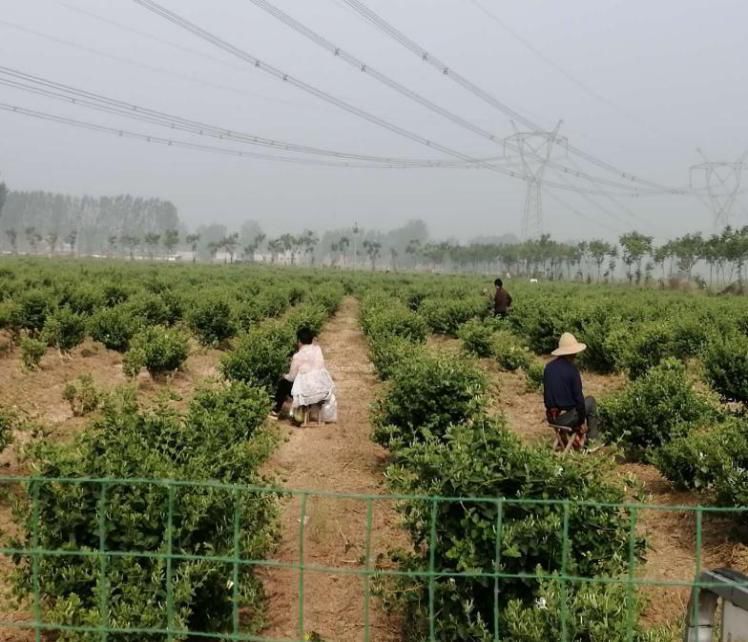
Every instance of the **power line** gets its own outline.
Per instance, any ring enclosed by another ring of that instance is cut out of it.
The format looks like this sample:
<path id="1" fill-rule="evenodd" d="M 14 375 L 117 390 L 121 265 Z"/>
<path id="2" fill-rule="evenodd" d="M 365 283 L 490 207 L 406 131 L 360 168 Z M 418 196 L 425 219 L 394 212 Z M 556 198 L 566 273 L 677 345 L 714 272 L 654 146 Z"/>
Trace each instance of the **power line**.
<path id="1" fill-rule="evenodd" d="M 274 77 L 354 115 L 403 137 L 466 162 L 474 163 L 478 167 L 486 169 L 524 181 L 524 176 L 519 172 L 487 163 L 429 139 L 370 113 L 336 97 L 273 66 L 222 39 L 151 0 L 132 0 L 137 4 L 177 26 L 252 65 L 256 68 Z M 561 184 L 554 184 L 559 189 L 578 191 L 576 187 L 570 188 Z M 589 193 L 602 193 L 598 191 L 583 190 Z"/>
<path id="2" fill-rule="evenodd" d="M 456 71 L 401 32 L 369 8 L 359 0 L 341 0 L 374 26 L 440 72 L 444 76 L 448 78 L 513 120 L 521 123 L 532 130 L 545 131 L 546 129 L 512 108 Z M 617 175 L 624 179 L 633 183 L 637 183 L 664 192 L 679 194 L 685 191 L 661 185 L 622 170 L 602 159 L 596 157 L 580 149 L 570 145 L 568 150 L 590 163 Z"/>
<path id="3" fill-rule="evenodd" d="M 242 158 L 256 159 L 312 166 L 373 169 L 378 168 L 402 168 L 402 165 L 392 165 L 326 161 L 318 159 L 300 158 L 246 151 L 194 143 L 140 133 L 124 129 L 110 127 L 26 108 L 5 103 L 0 103 L 0 110 L 37 119 L 56 123 L 100 133 L 104 133 L 148 143 Z"/>
<path id="4" fill-rule="evenodd" d="M 252 4 L 266 12 L 293 30 L 332 54 L 337 58 L 363 73 L 368 75 L 400 94 L 465 129 L 498 145 L 506 144 L 506 140 L 498 137 L 490 131 L 444 108 L 387 75 L 379 71 L 366 62 L 348 52 L 275 6 L 267 0 L 249 0 Z M 622 183 L 592 176 L 581 170 L 574 170 L 555 163 L 552 159 L 547 159 L 546 163 L 552 166 L 558 166 L 578 177 L 605 184 L 620 189 L 635 190 L 635 187 L 627 183 Z M 518 148 L 514 145 L 514 151 L 519 152 Z"/>
<path id="5" fill-rule="evenodd" d="M 298 144 L 262 137 L 204 123 L 129 103 L 79 89 L 6 67 L 0 65 L 0 84 L 47 97 L 56 99 L 104 112 L 197 135 L 302 153 L 320 155 L 343 159 L 399 165 L 409 165 L 427 167 L 452 166 L 464 167 L 465 163 L 422 159 L 413 159 L 357 154 Z"/>

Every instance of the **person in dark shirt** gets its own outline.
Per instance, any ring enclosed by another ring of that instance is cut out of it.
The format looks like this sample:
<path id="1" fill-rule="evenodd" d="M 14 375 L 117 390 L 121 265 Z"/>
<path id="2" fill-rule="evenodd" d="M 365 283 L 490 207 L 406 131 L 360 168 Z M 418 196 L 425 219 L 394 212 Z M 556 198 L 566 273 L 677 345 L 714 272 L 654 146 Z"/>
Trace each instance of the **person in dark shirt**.
<path id="1" fill-rule="evenodd" d="M 512 304 L 512 297 L 503 287 L 503 283 L 501 279 L 497 278 L 494 283 L 496 289 L 494 297 L 494 314 L 496 317 L 505 318 Z"/>
<path id="2" fill-rule="evenodd" d="M 551 353 L 556 358 L 547 364 L 544 371 L 544 397 L 547 421 L 551 424 L 573 428 L 576 434 L 576 447 L 583 446 L 587 438 L 596 439 L 598 431 L 598 422 L 596 402 L 593 397 L 584 397 L 581 376 L 574 362 L 577 355 L 586 349 L 586 345 L 577 341 L 571 333 L 564 333 L 560 338 L 558 348 Z"/>

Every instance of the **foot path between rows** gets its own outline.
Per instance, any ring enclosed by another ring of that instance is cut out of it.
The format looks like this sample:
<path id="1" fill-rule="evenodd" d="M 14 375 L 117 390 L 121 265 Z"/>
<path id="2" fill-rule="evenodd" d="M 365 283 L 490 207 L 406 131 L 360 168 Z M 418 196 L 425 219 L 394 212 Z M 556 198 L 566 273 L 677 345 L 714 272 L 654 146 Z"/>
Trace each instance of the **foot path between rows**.
<path id="1" fill-rule="evenodd" d="M 341 569 L 346 573 L 319 572 L 307 567 L 303 572 L 303 592 L 298 569 L 266 570 L 263 575 L 268 596 L 268 625 L 262 636 L 272 639 L 300 639 L 300 597 L 303 593 L 303 634 L 317 633 L 325 642 L 394 641 L 400 638 L 397 620 L 385 614 L 375 599 L 366 600 L 366 578 L 359 572 L 366 569 L 368 504 L 365 500 L 314 495 L 313 491 L 306 499 L 306 517 L 301 523 L 302 496 L 295 496 L 282 504 L 280 541 L 274 558 L 283 562 L 297 564 L 301 561 L 300 532 L 303 525 L 303 563 L 307 566 Z M 358 319 L 359 303 L 351 297 L 345 298 L 339 310 L 326 326 L 319 339 L 337 389 L 339 423 L 322 426 L 312 425 L 299 429 L 280 422 L 280 431 L 284 439 L 266 467 L 267 473 L 276 476 L 280 485 L 288 489 L 373 495 L 387 494 L 382 479 L 387 453 L 371 441 L 369 410 L 378 385 Z M 399 517 L 390 501 L 373 501 L 371 515 L 371 533 L 368 545 L 370 567 L 391 548 L 406 543 L 406 537 L 399 528 Z"/>

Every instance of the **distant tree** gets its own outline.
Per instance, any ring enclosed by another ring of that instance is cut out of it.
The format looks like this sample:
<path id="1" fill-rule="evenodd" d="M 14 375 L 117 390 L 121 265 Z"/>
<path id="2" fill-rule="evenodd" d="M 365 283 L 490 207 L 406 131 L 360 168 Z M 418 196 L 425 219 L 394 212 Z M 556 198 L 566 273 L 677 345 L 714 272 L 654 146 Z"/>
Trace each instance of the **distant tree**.
<path id="1" fill-rule="evenodd" d="M 411 257 L 411 262 L 415 265 L 417 258 L 421 251 L 422 247 L 421 240 L 417 239 L 410 239 L 407 244 L 405 251 L 408 256 Z"/>
<path id="2" fill-rule="evenodd" d="M 8 240 L 13 254 L 17 254 L 17 231 L 12 228 L 4 230 Z"/>
<path id="3" fill-rule="evenodd" d="M 396 248 L 392 247 L 390 249 L 391 265 L 393 272 L 397 272 L 397 261 L 399 254 Z"/>
<path id="4" fill-rule="evenodd" d="M 59 234 L 56 232 L 51 232 L 47 234 L 46 239 L 45 239 L 48 246 L 50 255 L 54 255 L 59 238 Z"/>
<path id="5" fill-rule="evenodd" d="M 380 242 L 376 241 L 365 240 L 363 243 L 363 247 L 366 252 L 370 262 L 372 271 L 376 270 L 376 262 L 380 255 L 381 250 L 382 246 Z"/>
<path id="6" fill-rule="evenodd" d="M 654 249 L 653 248 L 652 256 L 654 263 L 660 266 L 661 272 L 661 277 L 664 284 L 666 276 L 666 269 L 665 265 L 668 258 L 672 257 L 673 250 L 670 243 L 666 243 Z"/>
<path id="7" fill-rule="evenodd" d="M 211 261 L 215 261 L 217 253 L 221 246 L 221 241 L 212 241 L 207 244 L 207 248 Z"/>
<path id="8" fill-rule="evenodd" d="M 179 230 L 171 228 L 173 229 L 167 229 L 164 233 L 162 243 L 167 251 L 167 255 L 172 255 L 175 249 L 179 243 Z"/>
<path id="9" fill-rule="evenodd" d="M 75 253 L 76 243 L 77 243 L 78 233 L 76 229 L 71 229 L 68 233 L 63 240 L 66 245 L 68 246 L 71 256 Z M 115 239 L 116 242 L 116 236 Z"/>
<path id="10" fill-rule="evenodd" d="M 140 242 L 140 238 L 136 236 L 132 235 L 124 235 L 120 237 L 119 241 L 123 248 L 129 249 L 129 256 L 130 260 L 134 260 L 134 252 L 135 248 L 139 246 Z"/>
<path id="11" fill-rule="evenodd" d="M 115 235 L 110 235 L 107 239 L 107 252 L 109 256 L 113 256 L 115 253 L 117 248 L 118 242 L 122 240 L 120 237 L 120 239 Z M 124 247 L 124 242 L 123 245 Z"/>
<path id="12" fill-rule="evenodd" d="M 306 230 L 299 240 L 300 247 L 303 247 L 305 253 L 309 258 L 309 263 L 314 266 L 315 260 L 315 251 L 319 241 L 319 237 L 312 231 Z"/>
<path id="13" fill-rule="evenodd" d="M 601 277 L 601 272 L 602 266 L 607 257 L 611 256 L 615 248 L 610 244 L 602 240 L 593 240 L 588 243 L 587 250 L 596 267 L 597 273 L 597 280 L 600 281 Z"/>
<path id="14" fill-rule="evenodd" d="M 143 243 L 147 248 L 149 258 L 153 259 L 156 253 L 156 249 L 159 245 L 161 237 L 160 234 L 151 232 L 146 234 L 143 239 Z"/>
<path id="15" fill-rule="evenodd" d="M 619 242 L 623 250 L 623 259 L 624 263 L 627 267 L 627 277 L 630 283 L 635 275 L 637 284 L 641 281 L 642 271 L 642 262 L 645 256 L 651 254 L 653 237 L 644 235 L 638 232 L 634 231 L 623 235 L 619 238 Z M 636 271 L 632 274 L 632 267 L 636 265 Z"/>
<path id="16" fill-rule="evenodd" d="M 222 247 L 229 255 L 229 262 L 232 263 L 234 262 L 234 258 L 237 248 L 239 245 L 239 233 L 234 233 L 229 235 L 220 241 L 219 247 Z"/>
<path id="17" fill-rule="evenodd" d="M 33 254 L 36 254 L 37 250 L 38 243 L 42 240 L 42 236 L 38 232 L 34 226 L 27 226 L 24 231 L 26 237 L 27 243 L 31 250 Z"/>
<path id="18" fill-rule="evenodd" d="M 259 248 L 266 239 L 266 235 L 263 233 L 259 233 L 247 244 L 243 248 L 243 256 L 251 262 L 254 262 L 256 257 L 256 253 Z"/>
<path id="19" fill-rule="evenodd" d="M 190 246 L 192 254 L 192 262 L 194 263 L 196 262 L 198 245 L 201 238 L 201 235 L 197 233 L 189 234 L 185 237 L 185 240 Z"/>
<path id="20" fill-rule="evenodd" d="M 273 239 L 268 242 L 268 248 L 271 254 L 271 263 L 275 263 L 279 254 L 285 251 L 285 245 L 283 241 L 279 238 Z"/>
<path id="21" fill-rule="evenodd" d="M 7 199 L 8 191 L 5 183 L 0 183 L 0 216 L 2 215 L 2 211 L 4 206 Z"/>

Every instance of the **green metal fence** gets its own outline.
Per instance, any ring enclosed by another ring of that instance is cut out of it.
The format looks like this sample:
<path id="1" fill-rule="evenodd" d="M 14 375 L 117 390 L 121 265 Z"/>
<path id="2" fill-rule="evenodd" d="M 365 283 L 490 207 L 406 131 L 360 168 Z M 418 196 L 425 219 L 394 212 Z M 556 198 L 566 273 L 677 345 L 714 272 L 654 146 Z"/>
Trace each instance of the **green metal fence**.
<path id="1" fill-rule="evenodd" d="M 704 518 L 742 516 L 748 508 L 729 508 L 632 504 L 573 503 L 561 500 L 460 497 L 425 497 L 324 492 L 177 480 L 0 477 L 0 490 L 5 490 L 2 511 L 9 513 L 9 497 L 20 496 L 26 506 L 26 536 L 19 538 L 25 544 L 11 544 L 8 537 L 3 537 L 0 555 L 4 560 L 5 580 L 0 581 L 0 588 L 8 589 L 8 572 L 14 564 L 26 563 L 31 582 L 28 613 L 0 614 L 0 640 L 4 630 L 26 631 L 38 642 L 51 633 L 88 634 L 87 639 L 135 639 L 122 636 L 160 636 L 163 640 L 202 639 L 266 642 L 302 642 L 310 629 L 305 607 L 312 601 L 325 601 L 326 595 L 309 595 L 309 578 L 314 575 L 356 579 L 355 597 L 361 604 L 352 639 L 379 640 L 373 621 L 372 581 L 378 577 L 420 578 L 428 587 L 428 637 L 437 641 L 439 614 L 435 606 L 436 581 L 442 579 L 481 578 L 493 583 L 493 639 L 501 641 L 501 582 L 508 580 L 538 581 L 537 572 L 513 573 L 502 571 L 502 542 L 503 515 L 510 506 L 554 507 L 561 510 L 562 546 L 560 572 L 553 577 L 560 581 L 563 596 L 569 586 L 590 583 L 624 585 L 632 592 L 643 588 L 652 591 L 708 589 L 710 584 L 695 581 L 702 571 L 704 544 Z M 623 511 L 628 516 L 629 536 L 627 571 L 619 576 L 578 577 L 568 572 L 570 546 L 569 519 L 571 509 L 586 505 L 593 508 Z M 484 504 L 496 507 L 494 568 L 459 571 L 437 568 L 435 552 L 439 528 L 438 509 L 443 503 Z M 232 613 L 227 625 L 217 630 L 189 630 L 176 625 L 174 586 L 176 568 L 180 562 L 202 562 L 224 566 L 231 571 L 226 584 L 230 596 Z M 164 626 L 120 626 L 110 620 L 111 599 L 119 590 L 108 573 L 112 560 L 119 558 L 156 560 L 165 564 Z M 230 554 L 192 554 L 174 547 L 175 515 L 179 513 L 180 494 L 186 489 L 224 493 L 233 500 L 233 547 Z M 55 558 L 95 560 L 99 590 L 98 623 L 94 625 L 71 625 L 49 619 L 46 614 L 49 598 L 40 569 L 44 560 Z M 291 572 L 297 575 L 293 607 L 295 611 L 292 638 L 248 633 L 242 624 L 241 569 L 263 569 L 262 573 Z M 641 530 L 640 517 L 650 510 L 658 514 L 677 513 L 693 523 L 693 566 L 685 577 L 650 577 L 636 556 L 636 542 Z M 382 506 L 391 511 L 396 503 L 405 501 L 427 502 L 431 505 L 427 565 L 414 570 L 376 565 L 372 558 L 391 542 L 374 541 L 378 536 L 376 516 Z M 271 497 L 295 503 L 295 559 L 246 559 L 240 552 L 240 515 L 248 498 Z M 52 550 L 41 546 L 42 517 L 40 507 L 41 494 L 52 487 L 80 487 L 96 494 L 96 534 L 98 547 L 65 546 Z M 164 543 L 155 550 L 122 550 L 110 545 L 111 525 L 107 515 L 118 508 L 109 504 L 113 489 L 144 487 L 159 489 L 164 495 Z M 358 560 L 323 564 L 308 558 L 308 545 L 313 534 L 308 526 L 311 504 L 345 502 L 347 527 L 351 527 L 355 515 L 362 516 L 358 548 L 362 554 Z M 561 603 L 561 640 L 567 640 L 567 626 L 570 616 L 565 598 Z M 322 635 L 327 642 L 337 639 Z"/>

